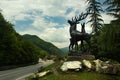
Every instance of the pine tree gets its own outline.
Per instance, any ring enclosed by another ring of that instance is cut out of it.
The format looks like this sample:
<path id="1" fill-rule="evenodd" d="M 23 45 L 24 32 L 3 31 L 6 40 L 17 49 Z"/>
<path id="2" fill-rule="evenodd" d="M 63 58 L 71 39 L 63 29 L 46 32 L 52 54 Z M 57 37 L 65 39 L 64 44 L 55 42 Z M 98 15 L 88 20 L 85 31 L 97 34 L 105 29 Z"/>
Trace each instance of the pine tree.
<path id="1" fill-rule="evenodd" d="M 102 25 L 101 21 L 102 23 L 103 21 L 101 17 L 103 16 L 99 15 L 101 14 L 99 13 L 103 11 L 101 7 L 101 3 L 96 0 L 87 0 L 88 4 L 88 8 L 86 9 L 88 14 L 89 16 L 90 14 L 90 21 L 89 19 L 88 24 L 90 22 L 91 23 L 92 31 L 92 32 L 97 33 L 98 33 L 99 29 L 100 29 Z"/>

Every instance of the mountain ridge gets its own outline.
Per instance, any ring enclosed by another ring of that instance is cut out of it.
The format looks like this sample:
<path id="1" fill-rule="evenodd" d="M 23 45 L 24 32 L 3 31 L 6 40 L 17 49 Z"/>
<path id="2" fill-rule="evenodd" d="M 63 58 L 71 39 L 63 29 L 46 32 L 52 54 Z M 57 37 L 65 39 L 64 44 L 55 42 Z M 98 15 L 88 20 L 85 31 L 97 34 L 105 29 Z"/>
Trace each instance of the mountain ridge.
<path id="1" fill-rule="evenodd" d="M 61 55 L 65 52 L 62 51 L 54 45 L 53 44 L 42 39 L 35 35 L 26 34 L 22 36 L 33 44 L 40 49 L 42 49 L 46 51 L 48 53 L 56 55 Z"/>

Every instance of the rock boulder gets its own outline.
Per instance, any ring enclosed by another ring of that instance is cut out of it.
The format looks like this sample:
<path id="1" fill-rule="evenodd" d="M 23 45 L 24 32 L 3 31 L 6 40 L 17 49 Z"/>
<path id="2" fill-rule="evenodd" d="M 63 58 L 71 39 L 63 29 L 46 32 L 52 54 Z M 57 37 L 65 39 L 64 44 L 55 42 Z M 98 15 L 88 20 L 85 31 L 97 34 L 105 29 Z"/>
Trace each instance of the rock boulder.
<path id="1" fill-rule="evenodd" d="M 92 67 L 92 66 L 91 62 L 87 60 L 83 60 L 83 64 L 86 68 L 91 69 Z"/>
<path id="2" fill-rule="evenodd" d="M 82 63 L 79 61 L 67 61 L 66 63 L 65 61 L 61 67 L 62 72 L 63 71 L 67 71 L 69 69 L 77 70 L 82 68 Z"/>

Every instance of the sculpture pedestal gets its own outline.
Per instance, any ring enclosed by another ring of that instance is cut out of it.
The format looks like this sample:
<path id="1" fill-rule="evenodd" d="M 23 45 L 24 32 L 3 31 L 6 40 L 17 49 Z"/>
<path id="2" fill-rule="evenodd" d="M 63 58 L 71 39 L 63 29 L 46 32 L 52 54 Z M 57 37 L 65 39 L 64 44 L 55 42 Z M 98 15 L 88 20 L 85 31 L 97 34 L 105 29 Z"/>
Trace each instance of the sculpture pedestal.
<path id="1" fill-rule="evenodd" d="M 94 55 L 86 54 L 82 53 L 84 52 L 70 52 L 67 57 L 67 61 L 74 61 L 87 60 L 95 60 L 95 56 Z"/>
<path id="2" fill-rule="evenodd" d="M 80 51 L 82 52 L 74 51 L 70 51 L 68 55 L 69 56 L 79 56 L 84 52 Z"/>

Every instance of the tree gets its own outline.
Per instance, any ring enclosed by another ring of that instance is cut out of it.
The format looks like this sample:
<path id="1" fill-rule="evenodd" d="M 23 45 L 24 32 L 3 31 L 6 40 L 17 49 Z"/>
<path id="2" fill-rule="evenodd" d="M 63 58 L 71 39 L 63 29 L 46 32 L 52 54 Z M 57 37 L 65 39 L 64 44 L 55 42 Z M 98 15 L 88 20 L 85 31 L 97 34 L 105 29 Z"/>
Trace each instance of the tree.
<path id="1" fill-rule="evenodd" d="M 88 14 L 89 16 L 90 14 L 90 21 L 89 19 L 88 23 L 91 22 L 92 32 L 97 33 L 98 33 L 99 29 L 101 28 L 102 24 L 103 23 L 100 23 L 104 21 L 100 18 L 103 16 L 99 15 L 101 14 L 99 13 L 103 11 L 101 7 L 101 3 L 96 0 L 87 0 L 88 4 L 88 8 L 86 9 Z"/>
<path id="2" fill-rule="evenodd" d="M 99 51 L 99 55 L 103 57 L 105 57 L 116 60 L 120 62 L 119 57 L 120 59 L 120 53 L 119 55 L 120 51 L 120 41 L 119 43 L 120 39 L 120 27 L 119 29 L 120 26 L 115 24 L 108 24 L 104 26 L 100 31 L 100 35 L 98 37 L 98 46 L 99 50 L 98 48 Z"/>
<path id="3" fill-rule="evenodd" d="M 105 0 L 104 4 L 109 6 L 106 8 L 106 10 L 108 13 L 109 14 L 115 17 L 116 19 L 111 21 L 111 23 L 115 23 L 120 24 L 120 0 Z"/>

